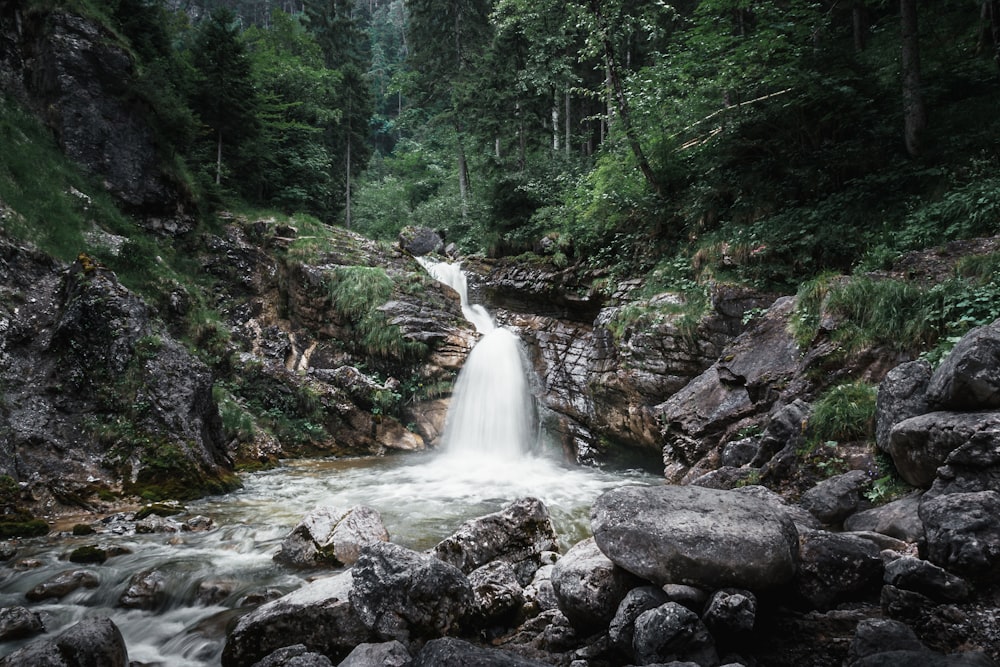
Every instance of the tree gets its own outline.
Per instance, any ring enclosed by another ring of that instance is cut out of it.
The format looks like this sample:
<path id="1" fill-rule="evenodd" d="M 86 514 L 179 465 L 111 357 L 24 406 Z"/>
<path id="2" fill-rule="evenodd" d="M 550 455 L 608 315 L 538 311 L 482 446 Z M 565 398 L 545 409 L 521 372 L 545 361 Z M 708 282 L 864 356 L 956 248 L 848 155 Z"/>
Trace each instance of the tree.
<path id="1" fill-rule="evenodd" d="M 208 19 L 200 26 L 194 45 L 192 57 L 198 76 L 193 103 L 193 107 L 203 122 L 215 135 L 215 182 L 218 186 L 222 180 L 224 143 L 232 146 L 235 152 L 243 142 L 251 140 L 257 134 L 257 96 L 253 83 L 250 61 L 240 37 L 235 14 L 230 9 L 220 8 L 213 11 Z"/>
<path id="2" fill-rule="evenodd" d="M 923 148 L 923 134 L 928 123 L 921 88 L 921 76 L 917 5 L 916 0 L 900 0 L 901 28 L 901 54 L 905 145 L 908 153 L 914 157 L 921 155 Z"/>

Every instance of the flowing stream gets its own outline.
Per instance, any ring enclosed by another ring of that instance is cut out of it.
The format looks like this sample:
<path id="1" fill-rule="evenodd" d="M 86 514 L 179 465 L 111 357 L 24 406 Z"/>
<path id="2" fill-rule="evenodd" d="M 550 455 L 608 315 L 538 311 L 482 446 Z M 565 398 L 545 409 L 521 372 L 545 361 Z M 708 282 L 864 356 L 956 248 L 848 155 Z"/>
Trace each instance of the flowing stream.
<path id="1" fill-rule="evenodd" d="M 74 536 L 65 532 L 18 542 L 16 556 L 0 569 L 0 607 L 25 606 L 43 616 L 49 637 L 83 618 L 108 615 L 123 632 L 131 661 L 143 665 L 169 667 L 205 667 L 219 664 L 227 625 L 250 606 L 300 587 L 315 571 L 294 570 L 272 561 L 283 538 L 306 513 L 320 504 L 347 507 L 366 504 L 378 510 L 394 542 L 416 550 L 428 549 L 455 531 L 465 520 L 494 512 L 513 499 L 535 495 L 547 504 L 565 549 L 589 534 L 589 507 L 599 493 L 626 483 L 658 483 L 658 479 L 640 471 L 601 471 L 567 464 L 539 444 L 521 345 L 514 333 L 496 326 L 483 306 L 469 306 L 459 266 L 442 265 L 429 269 L 434 276 L 457 275 L 464 308 L 482 335 L 459 376 L 440 451 L 389 457 L 287 461 L 275 469 L 244 475 L 242 490 L 188 504 L 179 521 L 196 516 L 211 517 L 214 527 L 205 531 L 119 535 L 111 530 L 88 536 Z M 121 608 L 119 601 L 134 574 L 151 570 L 161 573 L 166 581 L 164 600 L 153 611 Z M 80 569 L 92 571 L 100 578 L 97 587 L 79 589 L 59 599 L 30 602 L 24 595 L 35 586 L 61 573 Z M 72 549 L 86 544 L 125 550 L 100 565 L 79 565 L 67 561 Z M 0 642 L 0 656 L 10 653 L 30 640 Z"/>

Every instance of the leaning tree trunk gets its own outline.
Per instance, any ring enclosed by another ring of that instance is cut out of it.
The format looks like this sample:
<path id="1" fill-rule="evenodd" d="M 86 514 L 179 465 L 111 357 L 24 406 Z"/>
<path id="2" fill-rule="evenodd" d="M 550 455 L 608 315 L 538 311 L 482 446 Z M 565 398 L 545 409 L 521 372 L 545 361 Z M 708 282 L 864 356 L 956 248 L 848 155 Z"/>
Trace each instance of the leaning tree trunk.
<path id="1" fill-rule="evenodd" d="M 921 92 L 921 81 L 918 30 L 917 0 L 901 0 L 902 44 L 902 69 L 904 125 L 904 135 L 907 152 L 914 157 L 921 155 L 923 148 L 923 136 L 927 123 L 926 112 Z"/>

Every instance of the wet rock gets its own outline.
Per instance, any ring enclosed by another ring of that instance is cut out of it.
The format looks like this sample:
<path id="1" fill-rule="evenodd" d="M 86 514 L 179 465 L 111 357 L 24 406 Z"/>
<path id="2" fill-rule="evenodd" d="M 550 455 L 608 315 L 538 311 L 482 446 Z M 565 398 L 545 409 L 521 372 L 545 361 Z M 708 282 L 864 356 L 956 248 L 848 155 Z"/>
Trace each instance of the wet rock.
<path id="1" fill-rule="evenodd" d="M 44 632 L 45 628 L 41 616 L 36 612 L 31 611 L 24 607 L 16 606 L 0 608 L 0 642 L 25 638 Z"/>
<path id="2" fill-rule="evenodd" d="M 78 622 L 53 639 L 39 639 L 0 660 L 0 667 L 128 667 L 129 660 L 125 642 L 117 626 L 108 618 L 93 618 Z"/>
<path id="3" fill-rule="evenodd" d="M 444 243 L 440 235 L 432 229 L 419 226 L 407 226 L 400 231 L 398 240 L 400 246 L 407 252 L 415 256 L 421 256 L 441 252 L 444 247 Z"/>
<path id="4" fill-rule="evenodd" d="M 851 663 L 851 667 L 911 667 L 916 664 L 925 667 L 995 667 L 996 663 L 983 653 L 968 652 L 946 655 L 929 651 L 915 651 L 899 650 L 876 653 Z"/>
<path id="5" fill-rule="evenodd" d="M 255 663 L 252 667 L 335 667 L 333 663 L 324 655 L 310 651 L 305 645 L 298 644 L 279 649 L 263 659 Z"/>
<path id="6" fill-rule="evenodd" d="M 792 520 L 798 529 L 818 529 L 822 526 L 817 519 L 806 509 L 796 504 L 790 504 L 780 495 L 764 486 L 758 485 L 745 485 L 732 490 L 737 493 L 748 494 L 772 506 L 778 512 L 787 514 Z"/>
<path id="7" fill-rule="evenodd" d="M 232 594 L 237 588 L 238 582 L 226 579 L 200 581 L 195 592 L 195 597 L 198 602 L 203 605 L 215 605 L 222 602 Z"/>
<path id="8" fill-rule="evenodd" d="M 859 512 L 848 517 L 844 522 L 844 529 L 850 531 L 869 531 L 876 532 L 909 542 L 915 542 L 924 537 L 924 529 L 918 513 L 922 492 L 918 491 L 884 505 Z"/>
<path id="9" fill-rule="evenodd" d="M 1000 408 L 1000 319 L 991 324 L 975 328 L 962 337 L 931 377 L 927 393 L 929 402 L 938 410 L 974 411 Z"/>
<path id="10" fill-rule="evenodd" d="M 995 413 L 997 418 L 984 425 L 982 430 L 971 435 L 967 442 L 960 445 L 949 454 L 943 467 L 938 468 L 936 478 L 927 493 L 928 499 L 938 495 L 954 493 L 973 493 L 983 491 L 1000 491 L 1000 422 L 1000 413 Z"/>
<path id="11" fill-rule="evenodd" d="M 920 505 L 919 514 L 924 524 L 927 544 L 927 559 L 933 563 L 955 573 L 974 577 L 991 575 L 1000 561 L 1000 491 L 984 491 L 975 493 L 955 493 L 924 500 Z"/>
<path id="12" fill-rule="evenodd" d="M 549 563 L 541 566 L 536 572 L 528 586 L 524 587 L 525 611 L 526 615 L 532 616 L 540 612 L 558 608 L 558 601 L 555 594 L 551 579 L 554 564 Z"/>
<path id="13" fill-rule="evenodd" d="M 29 601 L 39 601 L 51 598 L 59 599 L 81 588 L 96 588 L 100 582 L 99 576 L 91 570 L 79 569 L 60 573 L 35 586 L 24 595 Z"/>
<path id="14" fill-rule="evenodd" d="M 79 563 L 101 564 L 107 560 L 108 554 L 105 550 L 95 545 L 86 545 L 75 549 L 71 552 L 69 558 L 70 562 Z"/>
<path id="15" fill-rule="evenodd" d="M 377 643 L 363 643 L 356 647 L 337 667 L 407 667 L 411 661 L 411 657 L 405 646 L 397 640 L 387 642 Z"/>
<path id="16" fill-rule="evenodd" d="M 942 466 L 950 454 L 978 433 L 984 431 L 997 431 L 1000 427 L 1000 412 L 932 412 L 898 422 L 891 430 L 887 449 L 901 477 L 913 486 L 928 488 L 934 481 L 938 467 Z"/>
<path id="17" fill-rule="evenodd" d="M 552 574 L 552 583 L 559 608 L 577 630 L 585 633 L 603 629 L 612 619 L 621 601 L 630 589 L 639 583 L 634 576 L 616 565 L 603 554 L 593 537 L 575 544 L 555 565 Z"/>
<path id="18" fill-rule="evenodd" d="M 509 563 L 502 561 L 494 561 L 472 571 L 468 577 L 475 598 L 468 614 L 472 623 L 480 627 L 488 627 L 496 625 L 504 625 L 511 621 L 524 603 L 524 591 L 518 581 L 516 573 Z"/>
<path id="19" fill-rule="evenodd" d="M 800 399 L 795 399 L 790 403 L 775 410 L 771 413 L 760 439 L 758 455 L 751 461 L 751 467 L 762 467 L 770 461 L 781 451 L 789 448 L 796 449 L 800 448 L 805 442 L 805 429 L 812 412 L 812 405 Z"/>
<path id="20" fill-rule="evenodd" d="M 635 621 L 642 613 L 660 606 L 670 601 L 662 589 L 654 586 L 640 586 L 629 591 L 619 605 L 609 625 L 608 632 L 609 639 L 614 647 L 630 657 L 634 657 L 633 641 Z"/>
<path id="21" fill-rule="evenodd" d="M 443 540 L 434 547 L 433 554 L 442 561 L 452 564 L 467 574 L 493 560 L 502 560 L 512 565 L 522 586 L 527 585 L 541 563 L 545 553 L 559 550 L 558 539 L 547 508 L 539 499 L 529 497 L 513 501 L 497 512 L 465 522 L 455 533 Z"/>
<path id="22" fill-rule="evenodd" d="M 546 663 L 527 659 L 505 651 L 480 647 L 456 638 L 441 638 L 428 641 L 414 658 L 411 667 L 468 667 L 472 665 L 479 667 L 545 667 Z"/>
<path id="23" fill-rule="evenodd" d="M 380 542 L 366 547 L 352 569 L 354 580 L 350 595 L 350 600 L 362 622 L 379 637 L 387 640 L 394 639 L 407 643 L 413 640 L 440 637 L 452 631 L 473 605 L 474 596 L 468 578 L 457 568 L 432 556 L 415 552 L 398 545 Z"/>
<path id="24" fill-rule="evenodd" d="M 884 451 L 888 451 L 889 436 L 893 426 L 903 420 L 931 412 L 926 394 L 932 371 L 931 365 L 925 359 L 902 364 L 891 370 L 879 385 L 876 406 L 876 424 L 875 433 L 877 446 Z"/>
<path id="25" fill-rule="evenodd" d="M 746 636 L 753 631 L 756 620 L 758 606 L 756 597 L 749 591 L 734 589 L 723 589 L 714 593 L 708 603 L 702 616 L 702 620 L 713 636 L 717 638 L 725 638 Z"/>
<path id="26" fill-rule="evenodd" d="M 970 588 L 963 579 L 927 561 L 912 557 L 901 557 L 885 565 L 884 582 L 898 588 L 919 593 L 939 603 L 960 602 L 967 600 L 970 594 Z"/>
<path id="27" fill-rule="evenodd" d="M 865 600 L 877 594 L 882 583 L 884 568 L 878 547 L 871 542 L 855 536 L 820 531 L 805 534 L 800 538 L 799 561 L 799 571 L 796 580 L 796 589 L 799 596 L 810 608 L 823 610 L 830 609 L 842 602 Z"/>
<path id="28" fill-rule="evenodd" d="M 363 547 L 379 541 L 388 541 L 389 536 L 378 511 L 366 506 L 357 506 L 344 510 L 329 506 L 322 506 L 311 510 L 283 541 L 279 551 L 274 557 L 275 561 L 298 567 L 314 567 L 320 565 L 352 565 L 358 558 Z"/>
<path id="29" fill-rule="evenodd" d="M 746 494 L 693 487 L 660 486 L 652 487 L 633 486 L 616 489 L 602 495 L 593 503 L 591 522 L 596 542 L 604 554 L 622 568 L 657 584 L 678 583 L 711 589 L 736 587 L 759 591 L 777 587 L 791 580 L 795 573 L 798 548 L 798 533 L 790 517 L 770 504 Z"/>
<path id="30" fill-rule="evenodd" d="M 165 575 L 157 570 L 148 570 L 134 574 L 126 590 L 121 595 L 118 602 L 119 606 L 132 609 L 152 610 L 160 606 L 166 598 L 168 581 Z"/>
<path id="31" fill-rule="evenodd" d="M 647 665 L 677 661 L 684 662 L 692 662 L 702 667 L 709 667 L 720 664 L 713 639 L 698 615 L 676 603 L 670 602 L 658 607 L 644 612 L 636 619 L 633 642 L 633 649 L 637 664 Z"/>
<path id="32" fill-rule="evenodd" d="M 262 659 L 284 646 L 301 644 L 311 651 L 326 655 L 336 662 L 343 658 L 360 644 L 374 640 L 372 634 L 361 621 L 348 598 L 353 584 L 352 572 L 348 571 L 337 575 L 316 580 L 299 589 L 259 607 L 241 618 L 227 636 L 221 662 L 223 667 L 244 667 Z"/>
<path id="33" fill-rule="evenodd" d="M 860 622 L 851 643 L 847 661 L 848 666 L 855 664 L 860 660 L 879 653 L 894 651 L 927 651 L 926 647 L 921 643 L 912 629 L 904 623 L 890 619 L 867 619 Z"/>
<path id="34" fill-rule="evenodd" d="M 846 473 L 832 477 L 822 481 L 801 495 L 800 504 L 824 524 L 831 525 L 839 524 L 848 516 L 855 512 L 863 500 L 863 492 L 870 484 L 870 478 L 866 472 L 861 470 L 852 470 Z"/>

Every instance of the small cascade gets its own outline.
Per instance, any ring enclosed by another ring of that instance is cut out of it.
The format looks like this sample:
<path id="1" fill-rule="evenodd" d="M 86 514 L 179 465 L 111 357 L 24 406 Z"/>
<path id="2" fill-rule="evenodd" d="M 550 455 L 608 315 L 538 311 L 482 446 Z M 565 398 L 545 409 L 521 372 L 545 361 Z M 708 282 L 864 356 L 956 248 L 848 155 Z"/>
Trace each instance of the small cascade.
<path id="1" fill-rule="evenodd" d="M 488 457 L 511 462 L 523 457 L 533 443 L 533 404 L 524 364 L 520 339 L 509 330 L 497 327 L 488 311 L 481 305 L 469 305 L 467 281 L 459 263 L 437 263 L 417 258 L 432 277 L 450 286 L 459 293 L 464 315 L 484 335 L 470 353 L 457 379 L 442 438 L 442 449 L 450 457 Z"/>

